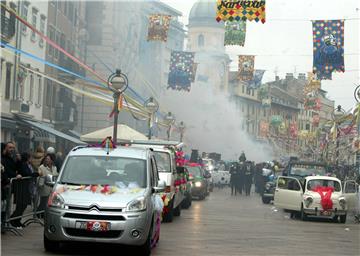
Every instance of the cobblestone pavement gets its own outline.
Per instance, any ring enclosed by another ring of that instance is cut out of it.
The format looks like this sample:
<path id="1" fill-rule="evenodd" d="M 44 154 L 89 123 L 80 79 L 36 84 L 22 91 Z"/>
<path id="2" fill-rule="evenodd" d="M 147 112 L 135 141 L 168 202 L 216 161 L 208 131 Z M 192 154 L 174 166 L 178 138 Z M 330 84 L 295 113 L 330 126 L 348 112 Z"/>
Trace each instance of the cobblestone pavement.
<path id="1" fill-rule="evenodd" d="M 264 205 L 258 195 L 253 194 L 249 197 L 242 196 L 232 197 L 228 188 L 221 190 L 215 190 L 205 201 L 194 201 L 192 207 L 188 210 L 182 210 L 181 217 L 175 218 L 173 223 L 164 223 L 161 227 L 161 238 L 157 248 L 153 249 L 153 255 L 265 255 L 360 255 L 360 225 L 353 222 L 353 218 L 349 217 L 346 224 L 341 224 L 315 219 L 304 222 L 298 219 L 290 219 L 288 214 L 276 209 L 273 205 Z M 24 229 L 23 237 L 17 237 L 9 233 L 2 236 L 2 255 L 45 255 L 42 243 L 42 227 L 36 224 L 32 224 Z M 118 255 L 136 255 L 128 248 L 92 244 L 78 245 L 70 244 L 60 253 L 66 255 L 105 255 L 115 249 Z"/>

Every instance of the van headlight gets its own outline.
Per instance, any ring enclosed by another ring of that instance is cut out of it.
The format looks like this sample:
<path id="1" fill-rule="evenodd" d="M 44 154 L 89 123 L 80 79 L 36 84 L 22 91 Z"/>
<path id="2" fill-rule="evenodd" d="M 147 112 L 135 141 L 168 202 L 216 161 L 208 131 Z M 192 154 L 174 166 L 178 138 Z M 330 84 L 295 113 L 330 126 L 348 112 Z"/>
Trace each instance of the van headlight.
<path id="1" fill-rule="evenodd" d="M 307 196 L 305 199 L 305 206 L 308 208 L 313 202 L 313 198 L 311 196 Z"/>
<path id="2" fill-rule="evenodd" d="M 339 198 L 339 203 L 343 210 L 344 209 L 346 208 L 346 199 L 342 197 L 343 198 Z"/>
<path id="3" fill-rule="evenodd" d="M 134 211 L 142 211 L 146 210 L 146 201 L 145 197 L 140 197 L 132 201 L 127 205 L 126 210 L 127 211 L 129 212 Z"/>
<path id="4" fill-rule="evenodd" d="M 196 182 L 195 183 L 195 187 L 201 187 L 202 185 L 203 184 L 199 181 L 198 181 Z"/>
<path id="5" fill-rule="evenodd" d="M 61 195 L 55 192 L 52 192 L 49 197 L 48 202 L 48 206 L 51 207 L 61 208 L 65 208 L 64 200 L 61 196 Z"/>

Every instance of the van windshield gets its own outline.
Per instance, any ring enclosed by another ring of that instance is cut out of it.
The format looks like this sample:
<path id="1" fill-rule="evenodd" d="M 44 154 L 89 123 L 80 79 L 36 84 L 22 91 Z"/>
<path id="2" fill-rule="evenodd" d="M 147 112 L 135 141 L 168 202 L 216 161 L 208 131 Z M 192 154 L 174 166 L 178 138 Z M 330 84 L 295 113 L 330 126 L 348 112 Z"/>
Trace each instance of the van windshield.
<path id="1" fill-rule="evenodd" d="M 309 180 L 307 184 L 307 190 L 309 190 L 313 191 L 320 187 L 331 187 L 335 190 L 333 191 L 340 192 L 341 190 L 341 186 L 339 182 L 338 181 L 322 179 L 312 179 L 314 180 Z"/>
<path id="2" fill-rule="evenodd" d="M 61 174 L 60 183 L 68 184 L 67 183 L 83 185 L 115 185 L 121 188 L 146 188 L 147 181 L 146 168 L 146 161 L 142 159 L 138 159 L 118 157 L 88 156 L 70 156 L 65 164 Z"/>
<path id="3" fill-rule="evenodd" d="M 171 163 L 170 154 L 165 152 L 157 152 L 155 151 L 154 153 L 158 169 L 159 172 L 171 172 Z"/>

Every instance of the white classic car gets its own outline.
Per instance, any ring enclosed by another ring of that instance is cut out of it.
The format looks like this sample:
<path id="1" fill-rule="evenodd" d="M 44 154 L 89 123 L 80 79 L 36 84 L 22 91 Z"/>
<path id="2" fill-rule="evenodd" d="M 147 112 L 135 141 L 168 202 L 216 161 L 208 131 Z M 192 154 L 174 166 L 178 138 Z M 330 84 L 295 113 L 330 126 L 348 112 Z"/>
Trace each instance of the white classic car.
<path id="1" fill-rule="evenodd" d="M 357 193 L 358 187 L 355 181 L 351 180 L 345 182 L 343 187 L 340 180 L 334 177 L 322 176 L 308 176 L 302 179 L 286 176 L 281 176 L 277 179 L 274 200 L 274 205 L 291 213 L 300 213 L 301 219 L 306 220 L 308 216 L 313 216 L 331 218 L 335 221 L 337 221 L 339 217 L 341 223 L 345 223 L 346 219 L 347 213 L 356 209 L 357 205 Z"/>

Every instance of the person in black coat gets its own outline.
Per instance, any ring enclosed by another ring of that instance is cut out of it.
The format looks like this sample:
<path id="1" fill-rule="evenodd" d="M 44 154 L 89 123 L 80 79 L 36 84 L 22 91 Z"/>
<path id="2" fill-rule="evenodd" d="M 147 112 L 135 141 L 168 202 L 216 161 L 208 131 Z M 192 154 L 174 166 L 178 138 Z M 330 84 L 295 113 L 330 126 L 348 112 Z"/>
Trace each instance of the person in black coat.
<path id="1" fill-rule="evenodd" d="M 17 218 L 10 222 L 13 226 L 18 227 L 24 226 L 21 223 L 21 217 L 28 205 L 31 205 L 33 199 L 35 194 L 35 180 L 34 178 L 39 176 L 37 172 L 35 172 L 31 163 L 32 157 L 30 154 L 25 152 L 21 154 L 21 161 L 20 168 L 18 173 L 22 178 L 14 181 L 14 203 L 16 203 L 16 208 L 10 218 Z"/>
<path id="2" fill-rule="evenodd" d="M 231 195 L 235 195 L 236 197 L 237 191 L 237 186 L 236 182 L 237 172 L 237 163 L 235 162 L 231 164 L 230 169 L 230 179 L 231 191 Z"/>
<path id="3" fill-rule="evenodd" d="M 253 173 L 254 172 L 252 162 L 248 161 L 246 161 L 245 166 L 245 174 L 244 172 L 245 180 L 245 188 L 246 196 L 248 196 L 250 195 L 251 187 L 252 183 Z"/>

